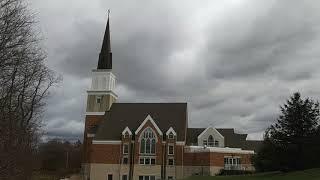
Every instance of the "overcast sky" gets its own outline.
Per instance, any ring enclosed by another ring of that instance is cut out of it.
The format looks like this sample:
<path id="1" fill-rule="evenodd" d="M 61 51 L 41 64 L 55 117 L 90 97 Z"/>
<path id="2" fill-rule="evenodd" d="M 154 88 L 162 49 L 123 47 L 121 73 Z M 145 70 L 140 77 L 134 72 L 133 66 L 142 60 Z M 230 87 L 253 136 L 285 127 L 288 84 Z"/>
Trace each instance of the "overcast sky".
<path id="1" fill-rule="evenodd" d="M 86 94 L 91 82 L 91 70 L 96 67 L 107 18 L 107 9 L 111 9 L 110 19 L 113 59 L 113 72 L 118 77 L 116 92 L 119 97 L 119 102 L 188 102 L 189 127 L 206 127 L 210 125 L 221 128 L 236 128 L 237 132 L 248 133 L 250 139 L 261 139 L 265 129 L 276 120 L 280 106 L 294 91 L 300 91 L 303 95 L 319 99 L 320 90 L 320 1 L 294 0 L 235 0 L 223 1 L 219 0 L 183 1 L 161 0 L 122 1 L 116 0 L 29 0 L 31 9 L 37 13 L 37 19 L 43 35 L 45 48 L 48 53 L 47 65 L 63 77 L 63 81 L 59 86 L 52 89 L 45 116 L 45 129 L 48 136 L 76 139 L 82 138 L 86 100 Z"/>

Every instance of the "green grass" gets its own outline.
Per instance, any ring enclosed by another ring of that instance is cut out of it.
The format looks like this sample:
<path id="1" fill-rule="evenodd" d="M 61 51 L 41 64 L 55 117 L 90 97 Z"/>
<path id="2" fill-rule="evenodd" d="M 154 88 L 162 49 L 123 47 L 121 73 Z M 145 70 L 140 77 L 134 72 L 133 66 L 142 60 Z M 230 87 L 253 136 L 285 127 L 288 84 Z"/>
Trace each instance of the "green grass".
<path id="1" fill-rule="evenodd" d="M 320 168 L 316 169 L 312 169 L 301 171 L 292 172 L 286 173 L 279 173 L 259 174 L 249 175 L 237 176 L 204 176 L 206 177 L 199 176 L 195 176 L 185 179 L 188 180 L 320 180 Z"/>

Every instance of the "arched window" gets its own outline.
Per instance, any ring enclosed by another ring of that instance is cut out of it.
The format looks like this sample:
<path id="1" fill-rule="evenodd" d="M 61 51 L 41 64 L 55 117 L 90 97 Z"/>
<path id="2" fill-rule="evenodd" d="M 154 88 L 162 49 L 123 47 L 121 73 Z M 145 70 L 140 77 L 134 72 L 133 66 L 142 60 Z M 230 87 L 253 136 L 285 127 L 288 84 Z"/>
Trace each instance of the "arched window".
<path id="1" fill-rule="evenodd" d="M 208 145 L 209 147 L 213 147 L 214 145 L 214 140 L 212 135 L 211 134 L 208 138 Z"/>
<path id="2" fill-rule="evenodd" d="M 147 128 L 142 134 L 141 138 L 140 147 L 140 153 L 145 154 L 155 154 L 156 144 L 156 137 L 154 133 L 151 128 Z"/>

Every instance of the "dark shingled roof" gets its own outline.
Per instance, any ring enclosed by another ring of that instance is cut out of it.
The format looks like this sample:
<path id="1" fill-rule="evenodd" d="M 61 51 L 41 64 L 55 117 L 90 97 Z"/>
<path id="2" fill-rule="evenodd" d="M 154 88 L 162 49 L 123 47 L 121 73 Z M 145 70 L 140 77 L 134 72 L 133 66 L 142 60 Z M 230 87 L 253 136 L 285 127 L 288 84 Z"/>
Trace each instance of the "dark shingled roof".
<path id="1" fill-rule="evenodd" d="M 247 150 L 256 150 L 258 149 L 260 144 L 261 144 L 261 141 L 248 141 L 246 140 L 247 136 L 247 134 L 238 134 L 234 132 L 234 129 L 230 128 L 216 128 L 216 129 L 225 139 L 225 147 L 236 148 L 241 148 Z M 207 128 L 188 128 L 187 131 L 187 139 L 186 144 L 189 145 L 197 145 L 198 138 L 197 140 L 197 137 Z"/>
<path id="2" fill-rule="evenodd" d="M 149 114 L 153 119 L 164 135 L 171 126 L 177 133 L 177 141 L 184 141 L 185 139 L 187 124 L 187 103 L 113 103 L 111 110 L 105 113 L 104 121 L 100 125 L 94 140 L 120 140 L 122 131 L 128 126 L 133 134 Z"/>
<path id="3" fill-rule="evenodd" d="M 106 28 L 102 45 L 100 55 L 99 53 L 99 57 L 97 69 L 112 69 L 112 57 L 111 46 L 110 31 L 109 20 L 109 16 L 108 18 Z"/>

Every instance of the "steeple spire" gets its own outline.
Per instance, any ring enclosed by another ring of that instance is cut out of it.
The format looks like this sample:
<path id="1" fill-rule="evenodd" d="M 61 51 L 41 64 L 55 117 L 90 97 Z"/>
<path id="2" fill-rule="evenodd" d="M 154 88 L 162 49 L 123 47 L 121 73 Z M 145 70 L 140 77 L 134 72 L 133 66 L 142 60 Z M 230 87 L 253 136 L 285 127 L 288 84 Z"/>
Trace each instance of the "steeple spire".
<path id="1" fill-rule="evenodd" d="M 108 10 L 108 18 L 106 28 L 102 45 L 101 51 L 99 55 L 99 59 L 97 69 L 112 69 L 112 57 L 111 46 L 110 31 L 109 20 L 109 16 L 110 10 Z"/>

